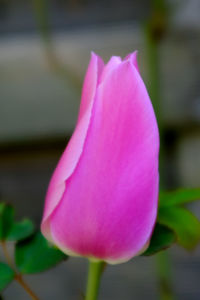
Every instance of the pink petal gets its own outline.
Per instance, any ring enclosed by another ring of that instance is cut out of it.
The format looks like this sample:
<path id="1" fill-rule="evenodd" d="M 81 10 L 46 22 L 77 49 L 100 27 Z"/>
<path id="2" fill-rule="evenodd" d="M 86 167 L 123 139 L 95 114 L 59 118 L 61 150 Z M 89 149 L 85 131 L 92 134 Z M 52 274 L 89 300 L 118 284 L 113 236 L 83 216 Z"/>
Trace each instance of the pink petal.
<path id="1" fill-rule="evenodd" d="M 47 193 L 43 218 L 41 228 L 46 237 L 48 236 L 49 240 L 52 240 L 49 225 L 49 218 L 52 213 L 56 207 L 59 203 L 61 199 L 65 189 L 65 181 L 71 176 L 75 169 L 82 153 L 90 121 L 92 109 L 99 77 L 103 68 L 103 63 L 101 59 L 96 54 L 92 53 L 90 63 L 86 75 L 84 83 L 83 88 L 81 103 L 78 121 L 74 132 L 67 147 L 64 152 L 60 160 L 52 177 Z"/>
<path id="2" fill-rule="evenodd" d="M 112 64 L 111 70 L 108 75 L 101 79 L 97 91 L 87 134 L 79 161 L 70 177 L 66 181 L 65 190 L 61 200 L 50 217 L 51 231 L 54 242 L 66 252 L 72 252 L 79 255 L 101 259 L 110 262 L 116 262 L 128 260 L 139 252 L 149 240 L 156 219 L 158 195 L 158 163 L 159 137 L 157 124 L 150 100 L 143 82 L 133 63 L 134 55 L 120 63 Z"/>
<path id="3" fill-rule="evenodd" d="M 135 67 L 139 73 L 138 61 L 137 63 L 137 57 L 138 51 L 134 51 L 134 52 L 127 55 L 124 60 L 128 60 L 129 59 Z"/>
<path id="4" fill-rule="evenodd" d="M 102 73 L 101 74 L 100 79 L 100 83 L 106 80 L 106 79 L 110 74 L 121 62 L 121 58 L 117 56 L 112 56 L 111 58 L 104 68 Z"/>
<path id="5" fill-rule="evenodd" d="M 97 85 L 104 67 L 104 63 L 102 59 L 93 52 L 91 52 L 91 58 L 86 75 L 84 81 L 82 92 L 81 102 L 80 107 L 78 120 L 81 118 L 88 108 L 93 101 L 95 96 Z"/>

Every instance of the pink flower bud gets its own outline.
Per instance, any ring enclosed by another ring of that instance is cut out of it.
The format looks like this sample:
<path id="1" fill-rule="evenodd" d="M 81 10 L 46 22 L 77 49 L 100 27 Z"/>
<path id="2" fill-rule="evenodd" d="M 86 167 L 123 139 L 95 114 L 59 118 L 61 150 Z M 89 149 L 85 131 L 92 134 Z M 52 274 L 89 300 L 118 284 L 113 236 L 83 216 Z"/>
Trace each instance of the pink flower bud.
<path id="1" fill-rule="evenodd" d="M 79 115 L 75 130 L 57 166 L 50 182 L 46 198 L 44 213 L 41 228 L 44 236 L 55 244 L 64 252 L 71 255 L 83 256 L 112 263 L 118 263 L 126 261 L 142 252 L 148 244 L 155 223 L 157 212 L 159 175 L 158 170 L 159 136 L 157 124 L 151 102 L 138 70 L 135 51 L 123 60 L 119 57 L 113 56 L 105 66 L 100 57 L 92 53 L 90 63 L 86 75 L 83 88 Z"/>

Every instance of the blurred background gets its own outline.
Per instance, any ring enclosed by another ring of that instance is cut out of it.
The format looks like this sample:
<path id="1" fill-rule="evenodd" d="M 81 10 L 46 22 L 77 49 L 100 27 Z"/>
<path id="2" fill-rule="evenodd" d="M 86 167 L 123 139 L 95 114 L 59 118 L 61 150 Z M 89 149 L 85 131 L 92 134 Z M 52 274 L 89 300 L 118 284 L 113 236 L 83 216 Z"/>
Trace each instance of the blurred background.
<path id="1" fill-rule="evenodd" d="M 148 88 L 159 121 L 162 139 L 162 156 L 161 179 L 163 188 L 168 189 L 179 187 L 198 187 L 200 183 L 200 20 L 200 0 L 194 0 L 114 0 L 0 0 L 0 198 L 15 205 L 18 219 L 28 215 L 39 226 L 42 214 L 45 194 L 49 180 L 57 162 L 69 139 L 75 125 L 79 107 L 82 83 L 92 49 L 107 61 L 111 55 L 119 55 L 123 57 L 137 48 L 139 65 L 142 76 Z M 128 263 L 107 268 L 102 280 L 100 299 L 108 300 L 159 299 L 159 280 L 156 273 L 156 258 L 134 258 Z M 27 280 L 41 300 L 49 299 L 70 300 L 82 299 L 81 294 L 84 289 L 87 267 L 86 259 L 73 259 L 44 274 L 27 276 Z M 200 300 L 199 280 L 200 276 L 200 247 L 190 254 L 175 246 L 169 251 L 172 267 L 173 290 L 177 300 Z M 25 300 L 29 298 L 18 284 L 13 283 L 4 292 L 5 299 L 16 299 Z M 195 202 L 191 207 L 200 218 L 200 204 Z"/>

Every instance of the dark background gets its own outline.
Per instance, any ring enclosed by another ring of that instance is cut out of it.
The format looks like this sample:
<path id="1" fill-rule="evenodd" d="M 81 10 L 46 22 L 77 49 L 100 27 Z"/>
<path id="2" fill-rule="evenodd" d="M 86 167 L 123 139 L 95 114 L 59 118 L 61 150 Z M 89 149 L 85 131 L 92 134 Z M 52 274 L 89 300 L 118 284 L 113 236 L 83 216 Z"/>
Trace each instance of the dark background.
<path id="1" fill-rule="evenodd" d="M 159 8 L 158 13 L 154 11 L 153 1 L 114 0 L 74 0 L 46 1 L 0 0 L 0 194 L 2 201 L 9 201 L 15 205 L 18 219 L 25 216 L 32 217 L 38 227 L 41 220 L 45 194 L 51 174 L 74 128 L 78 111 L 83 78 L 92 50 L 101 55 L 106 62 L 112 54 L 123 56 L 136 49 L 139 51 L 138 57 L 141 73 L 150 92 L 152 88 L 152 78 L 149 69 L 149 48 L 145 27 L 159 23 L 155 38 L 155 44 L 159 69 L 159 78 L 160 96 L 158 102 L 153 102 L 159 112 L 159 119 L 161 124 L 163 137 L 164 160 L 161 177 L 163 186 L 168 189 L 179 187 L 198 187 L 200 182 L 200 87 L 199 83 L 200 73 L 200 4 L 199 0 L 167 1 L 164 8 Z M 103 278 L 100 299 L 156 299 L 158 295 L 158 280 L 155 269 L 156 259 L 152 258 L 134 258 L 128 263 L 107 268 Z M 87 260 L 72 258 L 66 263 L 44 274 L 27 276 L 27 280 L 41 299 L 81 299 L 81 293 L 84 289 Z M 178 300 L 195 300 L 200 298 L 199 284 L 200 270 L 200 248 L 189 254 L 175 246 L 169 251 L 172 262 L 173 287 Z M 28 299 L 25 293 L 13 282 L 4 292 L 5 299 Z M 200 218 L 200 204 L 190 206 Z"/>

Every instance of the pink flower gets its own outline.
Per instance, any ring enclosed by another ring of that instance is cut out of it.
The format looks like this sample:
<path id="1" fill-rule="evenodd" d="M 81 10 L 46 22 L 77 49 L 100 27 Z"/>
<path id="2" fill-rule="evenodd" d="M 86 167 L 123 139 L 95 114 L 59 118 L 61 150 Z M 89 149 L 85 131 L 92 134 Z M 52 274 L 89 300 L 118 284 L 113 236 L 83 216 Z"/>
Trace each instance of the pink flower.
<path id="1" fill-rule="evenodd" d="M 126 261 L 142 252 L 147 246 L 155 223 L 157 212 L 159 175 L 158 169 L 159 136 L 157 124 L 151 102 L 138 70 L 135 51 L 123 60 L 119 57 L 113 56 L 106 65 L 96 54 L 92 53 L 90 63 L 86 75 L 83 88 L 79 115 L 75 130 L 55 170 L 49 185 L 41 228 L 44 236 L 55 244 L 64 252 L 71 255 L 83 256 L 112 263 L 118 263 Z"/>

